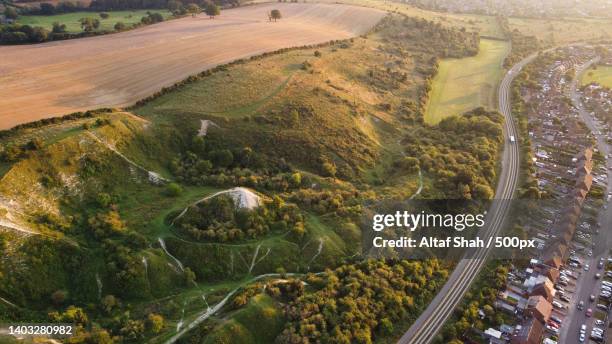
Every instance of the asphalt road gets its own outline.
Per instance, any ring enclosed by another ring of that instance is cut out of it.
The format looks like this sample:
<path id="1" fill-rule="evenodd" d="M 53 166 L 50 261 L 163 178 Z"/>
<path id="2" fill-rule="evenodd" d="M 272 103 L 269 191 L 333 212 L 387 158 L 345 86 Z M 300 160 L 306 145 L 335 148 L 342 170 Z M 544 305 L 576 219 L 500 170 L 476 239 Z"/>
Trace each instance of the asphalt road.
<path id="1" fill-rule="evenodd" d="M 484 264 L 491 248 L 480 248 L 474 253 L 470 253 L 471 258 L 465 258 L 460 261 L 441 290 L 421 315 L 398 342 L 402 344 L 426 344 L 431 342 L 453 312 L 476 277 Z M 486 225 L 478 235 L 487 243 L 489 237 L 496 236 L 500 231 L 509 212 L 510 206 L 509 200 L 514 196 L 519 174 L 519 143 L 510 142 L 509 137 L 513 136 L 517 138 L 517 131 L 511 115 L 510 87 L 514 78 L 523 67 L 534 59 L 535 54 L 526 58 L 511 68 L 502 81 L 499 88 L 499 110 L 505 118 L 505 143 L 502 158 L 502 169 L 496 190 L 496 193 L 486 217 Z"/>
<path id="2" fill-rule="evenodd" d="M 596 302 L 589 302 L 590 295 L 599 296 L 601 281 L 594 278 L 596 273 L 602 273 L 603 270 L 597 268 L 597 264 L 601 257 L 608 259 L 608 251 L 612 246 L 612 236 L 608 231 L 612 230 L 612 209 L 607 201 L 608 209 L 601 209 L 598 220 L 602 224 L 599 228 L 599 234 L 594 234 L 592 239 L 595 244 L 593 251 L 593 256 L 585 258 L 585 264 L 590 264 L 590 270 L 586 271 L 582 270 L 581 276 L 578 280 L 578 284 L 570 305 L 570 311 L 564 320 L 565 326 L 562 327 L 560 335 L 561 343 L 578 343 L 579 331 L 582 324 L 587 324 L 587 336 L 589 336 L 594 324 L 593 318 L 586 317 L 585 312 L 586 308 L 592 308 L 594 312 L 596 308 Z M 604 131 L 601 135 L 597 134 L 600 130 L 589 113 L 584 110 L 580 97 L 576 91 L 576 86 L 583 72 L 588 69 L 591 64 L 596 63 L 598 59 L 593 59 L 577 70 L 577 76 L 572 83 L 569 95 L 573 104 L 579 112 L 581 118 L 594 135 L 597 140 L 597 148 L 606 156 L 612 153 L 612 148 L 606 141 L 607 137 Z M 608 175 L 607 193 L 612 192 L 612 169 L 612 159 L 606 159 L 606 167 Z M 575 307 L 580 301 L 584 301 L 585 307 L 581 312 Z M 605 334 L 609 337 L 609 333 Z"/>

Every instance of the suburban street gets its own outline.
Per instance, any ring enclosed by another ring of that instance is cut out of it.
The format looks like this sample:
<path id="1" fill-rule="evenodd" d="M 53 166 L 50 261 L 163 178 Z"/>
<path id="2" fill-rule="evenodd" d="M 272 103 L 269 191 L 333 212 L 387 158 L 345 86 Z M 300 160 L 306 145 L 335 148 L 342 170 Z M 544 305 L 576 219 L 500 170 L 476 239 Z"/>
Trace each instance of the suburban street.
<path id="1" fill-rule="evenodd" d="M 598 263 L 601 258 L 605 259 L 609 258 L 609 250 L 612 246 L 612 236 L 607 232 L 612 226 L 612 209 L 608 207 L 602 208 L 599 214 L 598 221 L 601 225 L 599 227 L 599 233 L 593 237 L 593 256 L 587 258 L 584 263 L 590 265 L 591 269 L 587 271 L 582 270 L 581 275 L 578 279 L 577 286 L 566 320 L 566 325 L 561 328 L 560 337 L 563 343 L 570 343 L 577 342 L 581 326 L 585 323 L 589 334 L 594 324 L 594 318 L 585 316 L 585 310 L 589 308 L 595 309 L 595 303 L 589 300 L 590 295 L 598 296 L 601 284 L 601 279 L 596 279 L 595 275 L 603 271 L 597 268 Z M 612 153 L 612 149 L 607 142 L 606 132 L 601 130 L 592 117 L 584 108 L 577 92 L 577 83 L 583 73 L 593 64 L 597 62 L 599 58 L 595 58 L 584 65 L 579 69 L 570 89 L 570 99 L 578 111 L 582 120 L 594 135 L 597 141 L 597 147 L 605 157 Z M 612 159 L 606 158 L 606 166 L 608 181 L 612 180 Z M 579 310 L 575 307 L 582 300 L 586 306 L 584 310 Z M 606 194 L 612 193 L 612 183 L 608 182 Z"/>
<path id="2" fill-rule="evenodd" d="M 459 262 L 446 283 L 427 308 L 404 335 L 400 338 L 399 343 L 406 344 L 425 344 L 431 342 L 459 303 L 485 263 L 491 248 L 481 248 L 469 258 L 464 258 Z M 489 237 L 497 235 L 502 228 L 510 209 L 510 201 L 514 194 L 517 184 L 519 172 L 519 147 L 518 143 L 510 141 L 509 136 L 517 137 L 517 131 L 511 114 L 510 87 L 514 78 L 523 67 L 534 59 L 535 54 L 524 59 L 509 70 L 502 81 L 499 88 L 499 110 L 505 118 L 505 143 L 502 158 L 502 169 L 495 196 L 486 218 L 487 225 L 478 235 L 486 242 Z"/>

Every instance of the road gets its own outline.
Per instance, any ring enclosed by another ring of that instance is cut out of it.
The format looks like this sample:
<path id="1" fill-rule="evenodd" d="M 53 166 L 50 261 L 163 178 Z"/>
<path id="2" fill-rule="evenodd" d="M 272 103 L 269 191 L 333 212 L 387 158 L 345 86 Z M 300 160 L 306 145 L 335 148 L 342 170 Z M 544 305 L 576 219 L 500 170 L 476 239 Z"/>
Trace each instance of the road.
<path id="1" fill-rule="evenodd" d="M 583 271 L 573 297 L 574 305 L 583 300 L 586 308 L 591 308 L 595 310 L 595 302 L 591 303 L 589 300 L 590 294 L 598 296 L 601 282 L 595 278 L 595 274 L 603 271 L 597 268 L 598 261 L 601 257 L 608 258 L 608 251 L 612 246 L 612 235 L 606 233 L 606 229 L 612 228 L 612 208 L 608 207 L 600 212 L 598 220 L 601 224 L 600 231 L 597 235 L 593 235 L 593 241 L 595 244 L 593 251 L 593 256 L 585 260 L 585 263 L 590 265 L 591 269 L 588 271 Z M 593 120 L 592 116 L 584 109 L 579 95 L 576 90 L 578 80 L 580 80 L 581 76 L 592 64 L 597 62 L 599 58 L 595 58 L 579 68 L 570 88 L 570 98 L 574 106 L 578 111 L 581 118 L 594 135 L 597 141 L 597 147 L 605 157 L 612 153 L 612 148 L 606 141 L 606 133 L 598 134 L 601 130 Z M 589 335 L 593 326 L 593 318 L 586 317 L 585 312 L 572 308 L 564 321 L 567 325 L 562 327 L 560 337 L 563 343 L 575 342 L 578 338 L 581 325 L 586 323 L 587 327 L 587 335 Z M 607 193 L 612 192 L 612 169 L 612 159 L 606 159 L 606 168 L 608 175 Z"/>
<path id="2" fill-rule="evenodd" d="M 499 110 L 505 118 L 505 132 L 506 138 L 502 158 L 502 169 L 495 195 L 485 220 L 487 224 L 478 235 L 487 243 L 489 237 L 496 236 L 502 228 L 510 208 L 510 201 L 515 193 L 519 174 L 519 144 L 510 142 L 509 136 L 518 137 L 514 122 L 511 115 L 511 103 L 510 98 L 511 84 L 514 78 L 522 68 L 536 57 L 535 53 L 524 59 L 509 70 L 502 81 L 499 88 Z M 402 344 L 426 344 L 431 342 L 450 316 L 465 294 L 483 266 L 491 248 L 480 248 L 474 253 L 470 253 L 471 258 L 464 258 L 459 262 L 446 283 L 438 294 L 406 333 L 398 341 Z"/>

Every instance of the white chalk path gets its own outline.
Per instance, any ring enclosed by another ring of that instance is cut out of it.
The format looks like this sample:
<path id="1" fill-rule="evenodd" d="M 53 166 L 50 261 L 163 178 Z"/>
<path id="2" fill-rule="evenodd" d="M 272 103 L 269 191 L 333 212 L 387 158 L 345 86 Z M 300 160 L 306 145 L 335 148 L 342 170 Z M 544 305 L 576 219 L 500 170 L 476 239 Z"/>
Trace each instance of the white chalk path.
<path id="1" fill-rule="evenodd" d="M 20 226 L 12 222 L 2 219 L 0 219 L 0 227 L 4 227 L 13 230 L 29 235 L 40 235 L 40 233 L 30 230 L 22 226 Z"/>
<path id="2" fill-rule="evenodd" d="M 103 284 L 101 279 L 98 273 L 96 273 L 95 277 L 98 290 L 98 299 L 100 299 L 102 298 L 102 294 Z"/>
<path id="3" fill-rule="evenodd" d="M 237 291 L 245 285 L 250 284 L 259 280 L 266 278 L 270 278 L 274 277 L 276 278 L 281 277 L 281 274 L 273 273 L 263 274 L 255 277 L 242 284 L 234 289 L 230 292 L 218 303 L 213 307 L 208 309 L 204 312 L 199 315 L 192 321 L 186 326 L 179 331 L 177 329 L 177 333 L 165 342 L 165 344 L 170 344 L 174 343 L 184 335 L 191 330 L 207 319 L 211 316 L 218 312 L 229 300 Z M 287 273 L 283 276 L 291 276 L 302 275 L 304 274 Z M 320 271 L 317 275 L 322 273 Z"/>
<path id="4" fill-rule="evenodd" d="M 181 261 L 171 254 L 169 252 L 166 247 L 164 240 L 160 237 L 158 240 L 164 252 L 175 261 L 182 273 L 183 271 L 184 273 L 184 267 Z"/>
<path id="5" fill-rule="evenodd" d="M 423 187 L 423 182 L 422 173 L 420 169 L 418 173 L 419 186 L 415 193 L 408 199 L 412 200 L 413 199 L 420 194 L 421 194 Z"/>
<path id="6" fill-rule="evenodd" d="M 308 271 L 310 270 L 310 266 L 314 261 L 322 252 L 324 241 L 322 238 L 319 238 L 319 245 L 317 251 L 313 257 L 311 259 L 307 265 L 307 269 Z"/>
<path id="7" fill-rule="evenodd" d="M 184 323 L 184 318 L 186 303 L 186 299 L 183 304 L 182 313 L 181 318 L 177 324 L 176 332 L 177 331 L 178 333 L 182 327 Z"/>
<path id="8" fill-rule="evenodd" d="M 108 149 L 120 157 L 125 161 L 134 167 L 146 173 L 148 177 L 149 181 L 155 184 L 159 184 L 164 182 L 168 182 L 171 180 L 162 177 L 159 173 L 147 170 L 146 168 L 138 164 L 130 159 L 119 151 L 112 145 L 106 142 L 100 138 L 91 131 L 86 131 L 89 135 Z"/>
<path id="9" fill-rule="evenodd" d="M 202 137 L 206 136 L 208 131 L 208 128 L 213 126 L 219 128 L 219 126 L 215 123 L 213 121 L 207 120 L 200 120 L 201 122 L 201 126 L 197 135 L 197 136 Z"/>
<path id="10" fill-rule="evenodd" d="M 4 298 L 0 297 L 0 301 L 1 301 L 12 307 L 16 308 L 20 308 L 17 305 L 11 302 Z"/>
<path id="11" fill-rule="evenodd" d="M 238 207 L 242 208 L 253 209 L 259 206 L 261 203 L 260 197 L 252 191 L 246 188 L 242 187 L 233 188 L 217 192 L 211 195 L 205 197 L 193 203 L 188 206 L 177 216 L 172 220 L 171 225 L 174 225 L 175 222 L 186 214 L 189 209 L 190 208 L 212 198 L 225 194 L 228 194 L 234 201 Z"/>

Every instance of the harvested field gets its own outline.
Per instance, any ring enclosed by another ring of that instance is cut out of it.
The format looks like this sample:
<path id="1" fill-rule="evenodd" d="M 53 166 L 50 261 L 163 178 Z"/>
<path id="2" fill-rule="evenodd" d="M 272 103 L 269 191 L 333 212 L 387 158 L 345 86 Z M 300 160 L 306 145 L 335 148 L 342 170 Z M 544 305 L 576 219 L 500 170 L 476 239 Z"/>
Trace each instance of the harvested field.
<path id="1" fill-rule="evenodd" d="M 384 11 L 345 5 L 290 3 L 273 3 L 246 7 L 224 11 L 213 21 L 204 15 L 165 22 L 126 32 L 103 36 L 33 45 L 11 46 L 0 46 L 0 95 L 0 129 L 6 129 L 22 123 L 93 108 L 126 106 L 180 80 L 216 65 L 286 47 L 305 45 L 352 37 L 364 33 L 384 16 Z M 281 11 L 283 18 L 277 22 L 268 22 L 267 13 L 275 7 Z"/>

